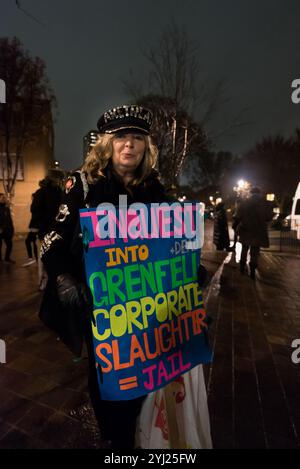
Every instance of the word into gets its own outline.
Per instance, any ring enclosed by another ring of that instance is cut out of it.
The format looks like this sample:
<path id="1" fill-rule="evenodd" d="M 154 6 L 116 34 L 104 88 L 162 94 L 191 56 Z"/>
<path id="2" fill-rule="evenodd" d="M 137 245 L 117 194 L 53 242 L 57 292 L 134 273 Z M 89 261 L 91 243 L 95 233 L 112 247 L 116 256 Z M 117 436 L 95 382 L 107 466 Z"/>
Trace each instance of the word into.
<path id="1" fill-rule="evenodd" d="M 292 92 L 291 99 L 294 104 L 299 104 L 300 102 L 300 79 L 294 79 L 291 85 L 291 87 L 295 90 Z"/>
<path id="2" fill-rule="evenodd" d="M 0 103 L 4 104 L 5 102 L 6 104 L 6 85 L 4 80 L 0 79 Z"/>
<path id="3" fill-rule="evenodd" d="M 0 362 L 1 364 L 5 364 L 6 362 L 6 345 L 4 340 L 0 340 Z"/>

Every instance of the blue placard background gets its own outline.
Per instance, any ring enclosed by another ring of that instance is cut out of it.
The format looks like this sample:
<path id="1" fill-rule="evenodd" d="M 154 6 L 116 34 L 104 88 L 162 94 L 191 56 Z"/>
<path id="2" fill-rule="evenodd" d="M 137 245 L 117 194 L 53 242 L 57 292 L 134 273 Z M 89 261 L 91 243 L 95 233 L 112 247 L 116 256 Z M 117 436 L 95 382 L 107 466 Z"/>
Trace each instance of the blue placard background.
<path id="1" fill-rule="evenodd" d="M 201 363 L 208 363 L 211 359 L 211 351 L 207 343 L 205 316 L 201 291 L 197 283 L 197 268 L 200 262 L 201 249 L 186 249 L 185 239 L 163 238 L 127 240 L 116 238 L 112 244 L 100 246 L 99 238 L 95 234 L 95 220 L 99 220 L 95 209 L 85 209 L 80 211 L 80 219 L 85 248 L 86 276 L 94 297 L 94 314 L 96 318 L 96 324 L 93 328 L 95 357 L 101 394 L 103 400 L 126 400 L 135 398 L 156 390 Z M 129 263 L 122 262 L 115 267 L 106 267 L 110 258 L 107 250 L 120 248 L 124 254 L 126 247 L 143 246 L 143 252 L 149 251 L 148 259 L 133 261 L 129 252 Z M 150 282 L 149 273 L 156 266 L 158 274 Z M 121 282 L 126 270 L 130 282 Z M 154 300 L 158 306 L 151 314 L 147 315 L 153 308 Z M 159 282 L 161 287 L 157 293 L 151 291 L 159 286 Z M 105 282 L 110 275 L 110 286 Z M 159 268 L 157 262 L 164 261 Z M 99 337 L 104 334 L 105 341 Z"/>

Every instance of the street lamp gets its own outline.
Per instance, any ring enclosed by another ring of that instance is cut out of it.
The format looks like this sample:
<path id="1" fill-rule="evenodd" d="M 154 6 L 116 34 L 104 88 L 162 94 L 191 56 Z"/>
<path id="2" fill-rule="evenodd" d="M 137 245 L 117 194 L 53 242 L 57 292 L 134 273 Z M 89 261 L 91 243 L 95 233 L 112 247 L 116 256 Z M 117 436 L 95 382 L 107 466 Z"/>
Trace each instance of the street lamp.
<path id="1" fill-rule="evenodd" d="M 245 198 L 249 196 L 249 192 L 251 185 L 249 182 L 243 179 L 239 179 L 241 180 L 237 181 L 237 186 L 233 187 L 233 189 L 236 193 L 238 197 L 240 197 Z"/>
<path id="2" fill-rule="evenodd" d="M 237 184 L 239 185 L 237 186 L 239 190 L 240 189 L 241 190 L 245 188 L 246 182 L 246 181 L 242 179 L 240 180 L 239 180 Z"/>

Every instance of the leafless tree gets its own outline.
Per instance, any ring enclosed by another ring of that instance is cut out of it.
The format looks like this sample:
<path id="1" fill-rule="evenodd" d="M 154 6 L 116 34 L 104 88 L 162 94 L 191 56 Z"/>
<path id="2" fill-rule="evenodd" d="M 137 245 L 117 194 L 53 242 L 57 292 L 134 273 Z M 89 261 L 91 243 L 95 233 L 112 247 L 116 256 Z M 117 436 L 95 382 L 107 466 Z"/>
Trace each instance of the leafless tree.
<path id="1" fill-rule="evenodd" d="M 45 72 L 45 63 L 38 57 L 32 58 L 23 48 L 21 42 L 17 39 L 0 38 L 0 75 L 6 83 L 6 104 L 0 104 L 0 137 L 3 171 L 3 180 L 4 190 L 10 199 L 13 195 L 19 166 L 25 147 L 35 139 L 42 131 L 44 126 L 50 123 L 45 121 L 52 106 L 57 104 Z M 11 154 L 16 154 L 14 162 Z"/>
<path id="2" fill-rule="evenodd" d="M 300 161 L 299 157 L 300 151 L 300 132 L 297 128 L 295 132 L 291 137 L 286 138 L 281 135 L 269 136 L 264 138 L 247 151 L 240 163 L 240 171 L 247 175 L 252 184 L 257 185 L 267 192 L 275 194 L 283 212 L 291 201 L 299 181 L 300 167 Z"/>
<path id="3" fill-rule="evenodd" d="M 40 25 L 44 27 L 45 27 L 45 24 L 43 23 L 29 12 L 28 10 L 23 7 L 20 0 L 14 0 L 17 8 L 28 17 L 32 20 L 39 24 Z"/>
<path id="4" fill-rule="evenodd" d="M 157 44 L 143 53 L 150 67 L 149 75 L 144 85 L 134 80 L 132 70 L 129 79 L 123 81 L 127 93 L 137 102 L 149 107 L 154 113 L 154 130 L 160 151 L 160 171 L 165 181 L 172 185 L 177 186 L 179 176 L 187 159 L 206 149 L 209 143 L 214 140 L 214 133 L 209 131 L 209 122 L 225 103 L 224 94 L 224 80 L 220 80 L 216 83 L 211 85 L 201 77 L 198 59 L 198 47 L 190 40 L 187 31 L 172 23 L 163 33 Z M 242 113 L 237 116 L 228 126 L 218 132 L 218 138 L 242 124 L 241 118 Z"/>

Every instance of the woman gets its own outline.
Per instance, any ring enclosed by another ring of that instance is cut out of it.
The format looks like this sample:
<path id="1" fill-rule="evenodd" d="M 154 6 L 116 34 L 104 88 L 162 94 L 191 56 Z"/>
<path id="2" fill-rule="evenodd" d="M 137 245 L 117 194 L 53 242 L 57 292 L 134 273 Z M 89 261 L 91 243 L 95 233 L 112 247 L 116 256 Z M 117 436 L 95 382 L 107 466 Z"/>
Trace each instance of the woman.
<path id="1" fill-rule="evenodd" d="M 79 209 L 86 206 L 95 207 L 103 201 L 118 205 L 119 195 L 126 195 L 128 204 L 135 202 L 147 203 L 166 201 L 166 194 L 154 168 L 157 157 L 157 150 L 150 138 L 151 113 L 140 106 L 123 106 L 108 111 L 98 120 L 99 138 L 87 158 L 82 170 L 76 172 L 67 180 L 64 196 L 52 231 L 45 236 L 42 248 L 42 258 L 49 277 L 49 281 L 40 312 L 41 319 L 50 327 L 55 330 L 74 353 L 80 355 L 84 335 L 88 346 L 90 366 L 89 389 L 92 403 L 103 436 L 112 442 L 113 447 L 122 448 L 134 448 L 135 423 L 144 397 L 130 401 L 101 401 L 99 394 L 93 354 L 88 302 L 88 292 L 84 285 L 84 272 L 79 225 Z M 84 309 L 87 313 L 84 319 L 82 314 Z"/>
<path id="2" fill-rule="evenodd" d="M 112 448 L 134 448 L 136 421 L 140 413 L 144 397 L 126 401 L 102 401 L 99 392 L 95 364 L 91 327 L 92 301 L 89 291 L 85 286 L 81 236 L 79 226 L 79 209 L 87 206 L 96 207 L 103 202 L 108 202 L 118 206 L 120 195 L 127 195 L 127 205 L 135 202 L 148 203 L 155 202 L 159 203 L 167 200 L 164 188 L 159 181 L 157 173 L 154 169 L 157 157 L 157 150 L 150 139 L 151 113 L 140 106 L 123 106 L 108 111 L 102 115 L 98 122 L 99 138 L 87 158 L 81 171 L 77 171 L 67 180 L 64 197 L 52 231 L 46 235 L 42 248 L 42 259 L 49 274 L 49 281 L 42 305 L 40 315 L 45 324 L 54 329 L 75 354 L 80 355 L 84 337 L 86 341 L 89 358 L 89 391 L 94 410 L 103 437 L 112 441 Z"/>

